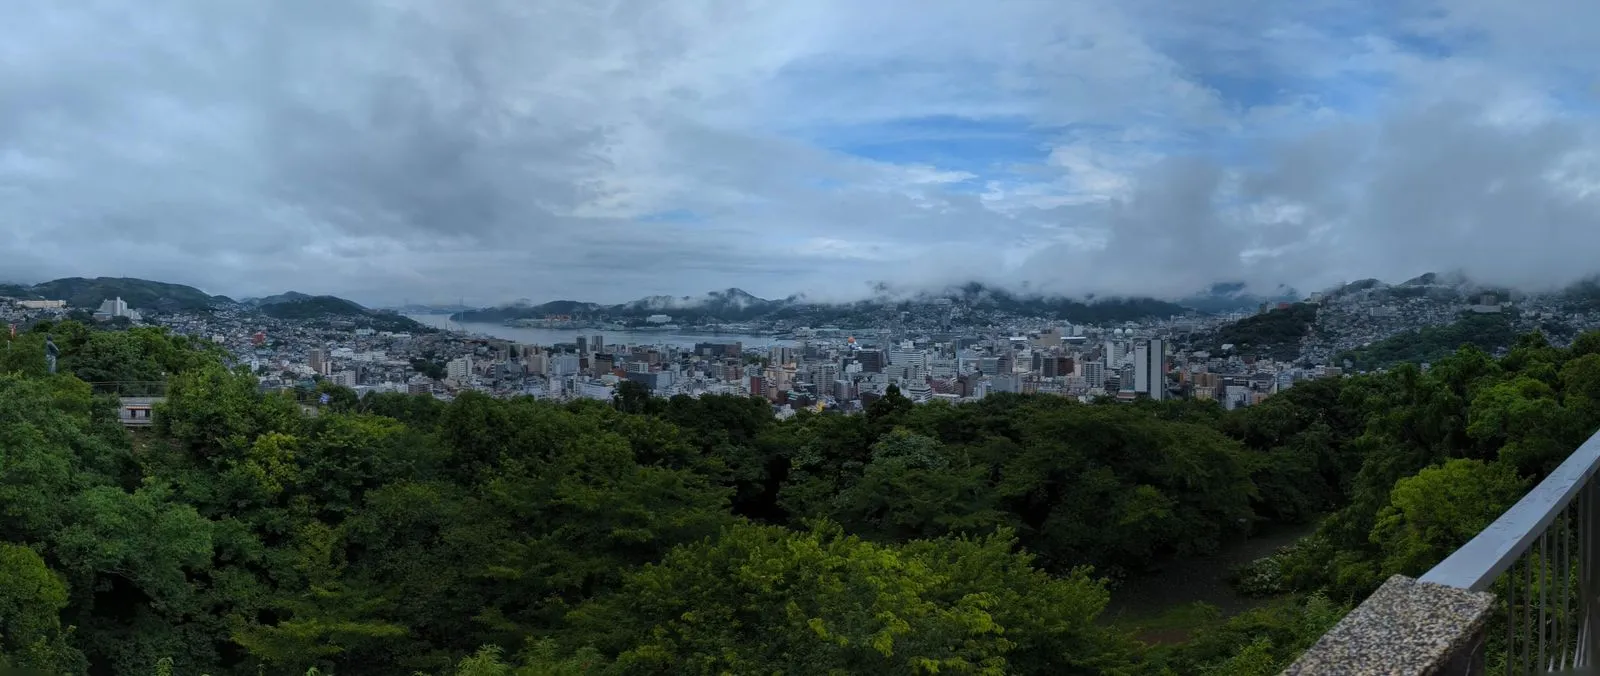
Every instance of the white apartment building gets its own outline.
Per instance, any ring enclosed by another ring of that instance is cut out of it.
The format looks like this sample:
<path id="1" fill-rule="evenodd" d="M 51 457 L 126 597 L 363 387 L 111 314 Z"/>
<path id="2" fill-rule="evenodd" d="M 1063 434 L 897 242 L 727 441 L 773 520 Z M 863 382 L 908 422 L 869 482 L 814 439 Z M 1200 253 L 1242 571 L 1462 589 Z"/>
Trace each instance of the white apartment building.
<path id="1" fill-rule="evenodd" d="M 459 381 L 464 381 L 470 379 L 473 370 L 472 365 L 472 361 L 470 356 L 465 356 L 451 360 L 446 365 L 446 373 L 447 377 Z"/>

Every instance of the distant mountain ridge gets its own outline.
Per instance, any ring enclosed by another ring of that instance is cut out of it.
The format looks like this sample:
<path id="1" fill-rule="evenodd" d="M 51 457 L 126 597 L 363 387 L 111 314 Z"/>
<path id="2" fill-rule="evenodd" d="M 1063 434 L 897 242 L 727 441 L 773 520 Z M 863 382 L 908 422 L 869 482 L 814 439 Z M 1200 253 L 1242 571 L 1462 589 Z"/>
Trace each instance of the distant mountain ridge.
<path id="1" fill-rule="evenodd" d="M 27 291 L 40 298 L 65 301 L 70 308 L 97 309 L 104 300 L 121 297 L 130 307 L 146 311 L 168 312 L 201 310 L 232 305 L 236 302 L 227 296 L 213 296 L 191 286 L 133 278 L 98 277 L 94 278 L 70 277 L 45 282 L 27 287 Z"/>
<path id="2" fill-rule="evenodd" d="M 294 291 L 290 291 L 279 294 L 260 298 L 241 299 L 241 303 L 258 307 L 289 302 L 303 301 L 311 298 L 314 296 Z"/>
<path id="3" fill-rule="evenodd" d="M 613 307 L 613 311 L 621 313 L 666 313 L 670 312 L 697 317 L 712 317 L 733 321 L 743 321 L 758 318 L 784 306 L 789 300 L 769 300 L 760 298 L 738 288 L 729 288 L 718 291 L 712 291 L 697 297 L 650 296 Z"/>
<path id="4" fill-rule="evenodd" d="M 778 299 L 765 299 L 735 287 L 696 296 L 653 295 L 622 303 L 606 304 L 567 299 L 540 303 L 525 301 L 452 313 L 455 321 L 490 322 L 563 316 L 581 320 L 637 321 L 654 314 L 668 315 L 674 323 L 773 321 L 779 320 L 806 321 L 816 325 L 883 318 L 883 313 L 915 311 L 949 307 L 958 312 L 990 311 L 1092 324 L 1118 323 L 1184 315 L 1189 313 L 1222 314 L 1299 303 L 1308 297 L 1292 287 L 1280 285 L 1267 291 L 1238 282 L 1220 282 L 1201 292 L 1170 301 L 1147 297 L 1104 298 L 1088 295 L 1078 298 L 1013 291 L 974 282 L 934 290 L 901 288 L 882 283 L 875 284 L 868 299 L 834 303 L 814 301 L 800 294 Z M 1373 278 L 1337 285 L 1316 295 L 1327 299 L 1360 292 L 1395 299 L 1427 297 L 1439 300 L 1475 301 L 1481 295 L 1507 302 L 1529 294 L 1476 282 L 1460 272 L 1428 272 L 1394 285 Z M 1559 291 L 1572 307 L 1600 310 L 1600 274 Z"/>
<path id="5" fill-rule="evenodd" d="M 408 303 L 397 305 L 387 306 L 386 309 L 405 314 L 447 314 L 471 310 L 475 308 L 459 303 L 436 304 L 414 303 Z"/>
<path id="6" fill-rule="evenodd" d="M 1462 272 L 1456 271 L 1446 273 L 1428 272 L 1399 283 L 1391 284 L 1375 278 L 1362 279 L 1337 285 L 1325 290 L 1319 295 L 1325 298 L 1338 298 L 1361 294 L 1380 299 L 1431 298 L 1437 300 L 1474 300 L 1482 296 L 1493 296 L 1499 303 L 1533 295 L 1551 295 L 1563 297 L 1578 293 L 1584 288 L 1585 282 L 1581 281 L 1560 289 L 1536 294 L 1484 283 L 1472 279 Z"/>
<path id="7" fill-rule="evenodd" d="M 1258 309 L 1262 304 L 1294 303 L 1302 300 L 1303 296 L 1292 287 L 1280 285 L 1270 294 L 1263 295 L 1249 291 L 1247 285 L 1241 282 L 1215 283 L 1205 292 L 1192 295 L 1175 301 L 1179 305 L 1202 312 L 1215 314 Z"/>
<path id="8" fill-rule="evenodd" d="M 414 331 L 426 329 L 423 325 L 392 310 L 376 310 L 367 308 L 356 302 L 332 295 L 313 295 L 292 291 L 281 294 L 245 301 L 244 305 L 251 307 L 265 316 L 287 320 L 305 320 L 326 319 L 348 321 L 373 329 L 393 331 Z"/>
<path id="9" fill-rule="evenodd" d="M 1021 294 L 975 282 L 933 291 L 908 291 L 881 284 L 875 286 L 872 298 L 842 303 L 815 302 L 799 294 L 780 299 L 765 299 L 735 287 L 695 296 L 649 296 L 632 301 L 610 305 L 562 299 L 540 304 L 521 302 L 452 314 L 456 321 L 499 322 L 508 320 L 568 316 L 578 319 L 639 320 L 652 315 L 668 315 L 674 323 L 773 321 L 779 320 L 806 321 L 817 325 L 882 318 L 883 313 L 947 307 L 954 311 L 994 311 L 1088 323 L 1119 322 L 1187 314 L 1190 310 L 1178 304 L 1147 298 L 1071 298 Z"/>
<path id="10" fill-rule="evenodd" d="M 536 304 L 526 300 L 494 307 L 461 310 L 450 316 L 458 321 L 498 322 L 513 319 L 564 316 L 587 319 L 642 320 L 652 314 L 668 314 L 674 323 L 788 320 L 815 325 L 882 318 L 884 313 L 949 309 L 953 313 L 988 311 L 1059 319 L 1076 323 L 1106 324 L 1183 315 L 1191 312 L 1223 313 L 1300 300 L 1298 292 L 1284 285 L 1265 295 L 1236 282 L 1214 284 L 1206 291 L 1173 301 L 1144 297 L 1100 298 L 1092 295 L 1076 298 L 1012 291 L 975 282 L 933 290 L 910 290 L 877 283 L 870 298 L 850 302 L 834 303 L 811 300 L 802 294 L 769 300 L 735 287 L 695 296 L 651 296 L 612 305 L 574 300 L 559 300 Z M 0 297 L 64 300 L 70 308 L 94 310 L 105 300 L 120 297 L 133 308 L 148 312 L 243 310 L 286 319 L 322 317 L 360 320 L 378 317 L 378 323 L 422 327 L 392 310 L 373 310 L 344 298 L 291 291 L 271 296 L 237 301 L 227 296 L 208 294 L 192 286 L 125 277 L 70 277 L 34 284 L 0 283 Z M 1373 278 L 1337 285 L 1315 295 L 1324 299 L 1363 293 L 1385 298 L 1427 297 L 1471 302 L 1484 295 L 1497 302 L 1512 301 L 1532 294 L 1478 283 L 1461 273 L 1428 272 L 1394 285 Z M 1556 295 L 1571 312 L 1600 311 L 1600 277 L 1599 273 L 1555 291 L 1538 295 Z"/>
<path id="11" fill-rule="evenodd" d="M 312 296 L 295 292 L 289 292 L 257 301 L 256 306 L 264 315 L 282 319 L 305 319 L 324 316 L 354 317 L 372 314 L 370 310 L 353 301 L 329 295 Z"/>
<path id="12" fill-rule="evenodd" d="M 278 319 L 312 319 L 327 318 L 345 320 L 383 330 L 407 331 L 424 329 L 423 325 L 394 312 L 371 310 L 349 300 L 329 295 L 311 295 L 293 291 L 257 299 L 235 300 L 226 296 L 208 294 L 191 286 L 133 278 L 92 278 L 70 277 L 32 285 L 16 284 L 0 284 L 0 296 L 28 299 L 65 300 L 69 308 L 95 310 L 105 300 L 121 297 L 130 308 L 148 312 L 196 312 L 220 310 L 254 311 Z"/>

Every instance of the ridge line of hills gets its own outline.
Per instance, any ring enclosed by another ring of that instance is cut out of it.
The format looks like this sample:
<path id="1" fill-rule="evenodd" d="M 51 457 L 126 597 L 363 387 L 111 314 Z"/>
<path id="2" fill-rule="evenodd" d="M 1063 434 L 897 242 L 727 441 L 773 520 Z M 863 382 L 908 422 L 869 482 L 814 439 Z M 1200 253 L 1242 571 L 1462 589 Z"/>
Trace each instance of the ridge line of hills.
<path id="1" fill-rule="evenodd" d="M 1011 291 L 974 282 L 934 291 L 903 291 L 879 283 L 870 298 L 847 302 L 814 301 L 801 294 L 767 300 L 735 287 L 695 296 L 648 296 L 624 303 L 608 304 L 561 299 L 539 304 L 527 300 L 496 306 L 471 309 L 458 305 L 445 308 L 456 321 L 499 322 L 562 315 L 585 319 L 606 318 L 640 319 L 655 314 L 667 315 L 675 322 L 811 321 L 814 325 L 855 319 L 880 321 L 885 312 L 948 306 L 953 317 L 980 310 L 1095 324 L 1118 323 L 1193 314 L 1216 314 L 1255 310 L 1264 305 L 1300 302 L 1308 298 L 1282 286 L 1270 295 L 1257 295 L 1240 283 L 1220 283 L 1183 299 L 1163 300 L 1150 297 L 1070 297 Z M 281 319 L 388 316 L 411 322 L 390 309 L 374 309 L 334 295 L 313 295 L 292 291 L 260 298 L 235 299 L 222 295 L 211 295 L 192 286 L 127 277 L 70 277 L 34 284 L 0 284 L 0 297 L 64 300 L 70 308 L 93 310 L 105 299 L 119 297 L 140 311 L 171 312 L 242 309 Z M 1535 294 L 1477 284 L 1458 273 L 1427 273 L 1394 285 L 1370 278 L 1339 285 L 1309 298 L 1374 292 L 1413 297 L 1464 298 L 1487 293 L 1509 301 Z M 1600 280 L 1599 276 L 1572 284 L 1557 293 L 1573 308 L 1600 309 Z M 408 305 L 407 311 L 439 311 L 429 306 Z"/>
<path id="2" fill-rule="evenodd" d="M 11 283 L 0 284 L 0 296 L 28 300 L 62 300 L 73 310 L 95 310 L 107 299 L 121 298 L 132 308 L 145 312 L 163 313 L 226 310 L 255 311 L 272 318 L 300 320 L 330 318 L 370 321 L 390 330 L 412 330 L 425 328 L 420 324 L 389 310 L 372 309 L 350 300 L 331 295 L 313 295 L 292 291 L 261 298 L 234 299 L 229 296 L 208 294 L 192 286 L 128 277 L 68 277 L 31 285 Z"/>
<path id="3" fill-rule="evenodd" d="M 736 287 L 710 292 L 701 296 L 649 296 L 624 303 L 606 304 L 574 300 L 557 300 L 536 304 L 528 300 L 452 313 L 451 318 L 458 321 L 495 322 L 562 316 L 578 318 L 638 318 L 655 314 L 667 315 L 677 322 L 811 320 L 816 324 L 882 317 L 881 313 L 933 306 L 950 306 L 953 312 L 985 310 L 1087 323 L 1116 323 L 1199 313 L 1208 314 L 1258 308 L 1261 304 L 1293 301 L 1299 297 L 1292 289 L 1281 288 L 1273 296 L 1260 296 L 1247 292 L 1243 283 L 1217 284 L 1205 292 L 1173 301 L 1144 296 L 1074 298 L 1065 296 L 1011 291 L 974 282 L 934 291 L 900 292 L 885 285 L 877 285 L 871 298 L 842 302 L 813 301 L 801 293 L 778 299 L 761 298 Z"/>
<path id="4" fill-rule="evenodd" d="M 1119 322 L 1180 315 L 1192 312 L 1213 313 L 1255 308 L 1261 304 L 1297 299 L 1293 291 L 1284 289 L 1269 298 L 1248 293 L 1243 284 L 1218 284 L 1204 292 L 1175 302 L 1140 296 L 1105 298 L 1052 296 L 1018 293 L 974 282 L 935 292 L 899 292 L 884 284 L 877 285 L 871 298 L 848 302 L 814 302 L 801 293 L 780 299 L 764 299 L 737 288 L 713 291 L 698 297 L 654 295 L 615 305 L 564 299 L 538 304 L 526 300 L 476 309 L 459 305 L 443 307 L 457 320 L 495 322 L 553 315 L 642 317 L 664 313 L 686 321 L 744 321 L 789 319 L 825 314 L 844 316 L 857 313 L 872 314 L 924 305 L 952 305 L 1087 322 Z M 105 299 L 120 297 L 137 310 L 163 312 L 198 311 L 221 309 L 256 309 L 281 319 L 323 315 L 352 316 L 382 312 L 333 295 L 311 295 L 292 291 L 267 297 L 235 299 L 224 295 L 212 295 L 188 285 L 125 277 L 70 277 L 34 284 L 0 284 L 0 297 L 65 300 L 69 308 L 93 310 Z M 407 304 L 405 311 L 437 312 L 440 307 Z"/>

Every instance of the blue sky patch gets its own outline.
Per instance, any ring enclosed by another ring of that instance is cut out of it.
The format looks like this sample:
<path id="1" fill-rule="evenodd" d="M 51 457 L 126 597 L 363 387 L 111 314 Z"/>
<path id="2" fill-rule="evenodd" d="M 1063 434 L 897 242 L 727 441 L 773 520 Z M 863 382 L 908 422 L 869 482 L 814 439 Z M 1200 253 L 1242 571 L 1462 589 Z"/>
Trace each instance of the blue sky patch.
<path id="1" fill-rule="evenodd" d="M 674 209 L 645 214 L 634 219 L 641 222 L 682 224 L 693 224 L 705 222 L 705 217 L 699 213 L 686 209 Z"/>
<path id="2" fill-rule="evenodd" d="M 818 134 L 819 142 L 833 150 L 876 161 L 900 164 L 927 164 L 946 170 L 966 171 L 982 175 L 1007 164 L 1040 162 L 1049 156 L 1048 142 L 1051 134 L 1021 117 L 979 119 L 939 116 L 907 119 L 867 125 L 830 129 Z"/>

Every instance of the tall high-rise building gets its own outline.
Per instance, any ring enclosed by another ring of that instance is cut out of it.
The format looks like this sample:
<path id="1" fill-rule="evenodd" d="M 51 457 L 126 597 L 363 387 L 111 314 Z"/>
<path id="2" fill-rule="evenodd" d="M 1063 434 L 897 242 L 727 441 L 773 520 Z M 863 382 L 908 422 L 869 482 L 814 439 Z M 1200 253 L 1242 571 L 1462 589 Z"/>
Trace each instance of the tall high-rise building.
<path id="1" fill-rule="evenodd" d="M 1159 339 L 1151 339 L 1149 343 L 1149 356 L 1151 363 L 1149 367 L 1151 374 L 1151 384 L 1150 395 L 1152 399 L 1159 400 L 1165 399 L 1167 394 L 1167 385 L 1165 355 L 1165 343 Z"/>
<path id="2" fill-rule="evenodd" d="M 326 375 L 328 371 L 328 367 L 325 350 L 318 348 L 313 348 L 308 353 L 308 364 L 312 371 L 320 375 Z"/>
<path id="3" fill-rule="evenodd" d="M 1140 342 L 1135 345 L 1134 380 L 1134 392 L 1145 394 L 1156 400 L 1164 399 L 1166 394 L 1164 342 L 1158 338 Z"/>
<path id="4" fill-rule="evenodd" d="M 1132 390 L 1137 393 L 1148 393 L 1150 381 L 1149 366 L 1148 343 L 1140 341 L 1133 346 L 1133 373 Z"/>
<path id="5" fill-rule="evenodd" d="M 589 344 L 588 343 L 588 336 L 581 335 L 576 337 L 577 350 L 580 355 L 584 355 L 588 353 Z"/>
<path id="6" fill-rule="evenodd" d="M 590 339 L 590 348 L 596 352 L 601 352 L 604 350 L 605 342 L 602 334 L 594 334 Z"/>
<path id="7" fill-rule="evenodd" d="M 1106 341 L 1104 344 L 1104 357 L 1106 367 L 1111 370 L 1117 370 L 1121 365 L 1122 355 L 1120 345 L 1113 341 Z"/>

